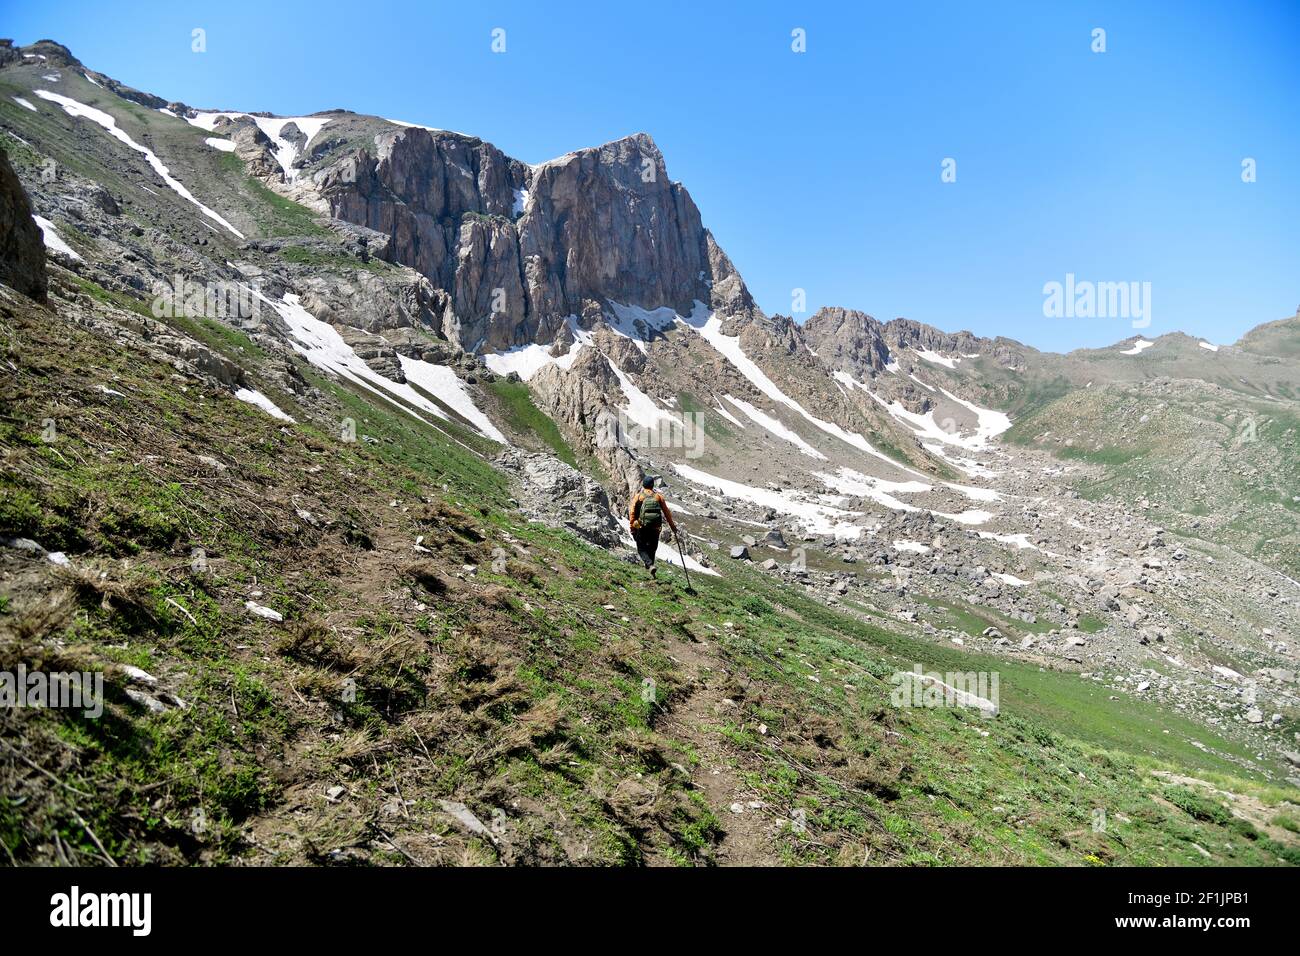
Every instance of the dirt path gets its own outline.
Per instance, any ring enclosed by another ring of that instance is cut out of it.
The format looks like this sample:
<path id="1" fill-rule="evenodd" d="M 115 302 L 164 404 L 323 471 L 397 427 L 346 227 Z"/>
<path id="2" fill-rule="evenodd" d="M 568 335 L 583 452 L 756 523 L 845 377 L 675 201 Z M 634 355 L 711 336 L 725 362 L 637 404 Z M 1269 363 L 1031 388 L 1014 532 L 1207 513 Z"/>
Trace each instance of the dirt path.
<path id="1" fill-rule="evenodd" d="M 773 846 L 773 838 L 780 828 L 781 820 L 744 781 L 745 768 L 739 765 L 739 756 L 720 731 L 724 725 L 737 717 L 738 705 L 727 699 L 719 687 L 725 680 L 725 671 L 707 644 L 679 641 L 670 646 L 669 652 L 688 672 L 691 688 L 687 697 L 676 702 L 657 729 L 667 737 L 692 744 L 698 757 L 698 764 L 690 769 L 692 785 L 704 796 L 724 833 L 716 848 L 715 861 L 724 866 L 775 865 L 779 860 Z"/>
<path id="2" fill-rule="evenodd" d="M 1197 777 L 1178 774 L 1169 771 L 1155 770 L 1152 775 L 1175 785 L 1206 790 L 1210 795 L 1224 799 L 1230 812 L 1235 816 L 1249 823 L 1272 839 L 1291 846 L 1297 842 L 1296 834 L 1277 825 L 1274 821 L 1278 816 L 1294 812 L 1298 808 L 1287 802 L 1271 807 L 1252 794 L 1235 792 L 1223 789 L 1210 782 Z"/>

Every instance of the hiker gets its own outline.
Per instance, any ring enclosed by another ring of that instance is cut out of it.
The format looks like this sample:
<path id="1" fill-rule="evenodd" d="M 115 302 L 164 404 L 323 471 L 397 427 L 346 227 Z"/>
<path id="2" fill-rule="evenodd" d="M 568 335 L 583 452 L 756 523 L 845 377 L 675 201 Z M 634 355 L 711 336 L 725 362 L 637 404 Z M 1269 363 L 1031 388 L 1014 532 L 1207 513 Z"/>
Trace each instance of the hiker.
<path id="1" fill-rule="evenodd" d="M 652 577 L 656 577 L 655 557 L 664 518 L 675 533 L 677 529 L 673 518 L 662 495 L 654 491 L 655 477 L 646 476 L 642 488 L 633 498 L 629 510 L 629 521 L 640 559 Z"/>

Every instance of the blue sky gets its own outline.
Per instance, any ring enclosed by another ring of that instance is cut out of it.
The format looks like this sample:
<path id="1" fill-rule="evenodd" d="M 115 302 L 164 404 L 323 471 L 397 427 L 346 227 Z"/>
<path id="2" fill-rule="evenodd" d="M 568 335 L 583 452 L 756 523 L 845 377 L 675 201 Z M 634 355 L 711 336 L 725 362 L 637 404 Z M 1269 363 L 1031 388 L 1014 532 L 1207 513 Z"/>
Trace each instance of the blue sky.
<path id="1" fill-rule="evenodd" d="M 85 3 L 46 1 L 9 7 L 0 31 L 24 45 L 44 36 L 64 42 L 86 64 L 131 85 L 194 105 L 296 114 L 338 107 L 473 133 L 530 163 L 638 131 L 650 132 L 766 312 L 791 314 L 793 288 L 806 289 L 807 313 L 827 304 L 1013 338 L 1053 351 L 1111 343 L 1134 333 L 1127 318 L 1044 318 L 1043 285 L 1073 272 L 1079 280 L 1151 282 L 1151 336 L 1178 329 L 1224 343 L 1259 323 L 1291 315 L 1300 296 L 1300 2 L 1233 2 L 741 3 L 679 2 L 592 4 L 392 2 Z M 207 52 L 191 52 L 191 29 L 206 29 Z M 941 183 L 941 163 L 956 159 L 957 182 Z M 491 52 L 491 31 L 505 29 L 506 53 Z M 1256 161 L 1257 182 L 1242 183 L 1242 159 Z M 807 52 L 791 51 L 794 28 L 806 30 Z M 1092 52 L 1094 28 L 1106 30 L 1106 52 Z"/>

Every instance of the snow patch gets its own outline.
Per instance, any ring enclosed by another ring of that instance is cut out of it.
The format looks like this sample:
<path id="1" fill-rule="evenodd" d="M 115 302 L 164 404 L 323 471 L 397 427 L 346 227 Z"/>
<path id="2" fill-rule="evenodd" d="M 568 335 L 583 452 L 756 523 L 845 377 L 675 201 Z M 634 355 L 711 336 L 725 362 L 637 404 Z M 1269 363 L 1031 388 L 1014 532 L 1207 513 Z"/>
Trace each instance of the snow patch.
<path id="1" fill-rule="evenodd" d="M 82 260 L 81 256 L 70 247 L 59 235 L 53 224 L 43 217 L 34 215 L 33 219 L 41 230 L 44 244 L 48 249 L 65 255 L 74 260 Z"/>
<path id="2" fill-rule="evenodd" d="M 431 132 L 455 132 L 440 128 L 389 118 L 384 118 L 385 121 L 401 127 L 422 129 Z"/>
<path id="3" fill-rule="evenodd" d="M 805 496 L 793 491 L 775 491 L 757 488 L 714 476 L 684 464 L 673 464 L 673 471 L 704 489 L 714 489 L 718 493 L 712 496 L 719 500 L 739 499 L 773 509 L 798 521 L 808 530 L 814 533 L 849 539 L 859 538 L 863 530 L 848 520 L 859 514 L 808 500 Z"/>
<path id="4" fill-rule="evenodd" d="M 624 410 L 628 418 L 640 426 L 650 429 L 656 429 L 660 422 L 667 422 L 670 426 L 683 424 L 677 416 L 659 407 L 650 396 L 641 390 L 627 373 L 623 372 L 615 363 L 607 358 L 608 365 L 614 373 L 628 402 Z"/>
<path id="5" fill-rule="evenodd" d="M 1219 346 L 1205 341 L 1200 341 L 1198 344 L 1200 348 L 1213 352 L 1217 352 L 1219 350 Z"/>
<path id="6" fill-rule="evenodd" d="M 998 473 L 977 460 L 952 454 L 940 443 L 923 443 L 923 447 L 932 454 L 942 459 L 970 477 L 991 479 L 997 477 Z"/>
<path id="7" fill-rule="evenodd" d="M 513 372 L 526 382 L 530 379 L 543 367 L 558 361 L 550 352 L 550 346 L 531 344 L 510 349 L 504 352 L 492 353 L 483 356 L 485 363 L 490 370 L 499 375 L 506 376 Z M 570 365 L 576 356 L 577 347 L 572 347 L 564 357 Z"/>
<path id="8" fill-rule="evenodd" d="M 450 367 L 426 362 L 399 355 L 399 360 L 404 374 L 408 381 L 438 399 L 470 423 L 485 436 L 503 444 L 507 443 L 506 437 L 475 404 L 466 384 Z"/>
<path id="9" fill-rule="evenodd" d="M 1029 542 L 1027 533 L 1007 534 L 979 531 L 978 534 L 980 538 L 996 540 L 1002 543 L 1014 545 L 1018 549 L 1026 549 L 1041 550 L 1035 545 Z"/>
<path id="10" fill-rule="evenodd" d="M 974 434 L 969 436 L 945 429 L 936 422 L 933 409 L 923 415 L 909 411 L 899 401 L 887 402 L 862 383 L 843 371 L 835 371 L 834 378 L 848 387 L 860 389 L 886 409 L 891 416 L 916 431 L 921 438 L 957 446 L 972 451 L 985 451 L 989 440 L 1009 429 L 1012 423 L 1008 416 L 1001 412 L 982 408 L 960 398 L 944 389 L 939 389 L 948 399 L 973 412 L 977 420 Z"/>
<path id="11" fill-rule="evenodd" d="M 931 551 L 930 547 L 921 543 L 908 540 L 900 540 L 893 541 L 893 547 L 897 550 L 918 553 L 927 553 Z"/>
<path id="12" fill-rule="evenodd" d="M 661 332 L 673 326 L 679 317 L 671 308 L 663 307 L 653 310 L 647 310 L 637 306 L 610 301 L 610 306 L 614 313 L 612 317 L 606 316 L 606 323 L 613 331 L 633 341 L 642 352 L 646 351 L 646 342 L 654 332 Z"/>
<path id="13" fill-rule="evenodd" d="M 671 548 L 666 545 L 657 553 L 656 561 L 666 562 L 677 567 L 682 567 L 682 556 L 675 548 Z M 688 570 L 709 576 L 721 576 L 719 572 L 703 565 L 697 560 L 689 555 L 685 555 L 685 566 Z"/>
<path id="14" fill-rule="evenodd" d="M 290 344 L 312 364 L 335 374 L 387 400 L 401 399 L 395 403 L 413 417 L 423 422 L 421 411 L 445 421 L 450 418 L 442 408 L 408 383 L 397 383 L 372 370 L 343 339 L 334 327 L 315 318 L 302 306 L 297 294 L 286 293 L 281 302 L 274 302 L 254 292 L 273 307 L 286 322 L 294 338 Z M 441 373 L 426 371 L 443 367 L 411 360 L 416 366 L 413 377 L 404 357 L 402 361 L 404 373 L 423 388 L 463 414 L 461 407 L 468 398 L 454 395 L 455 387 L 446 382 Z M 494 434 L 484 433 L 495 440 L 500 433 L 493 427 Z M 475 421 L 467 413 L 466 420 Z"/>
<path id="15" fill-rule="evenodd" d="M 951 358 L 930 350 L 913 349 L 919 357 L 928 362 L 946 367 L 953 370 L 961 358 Z"/>
<path id="16" fill-rule="evenodd" d="M 779 421 L 763 412 L 751 404 L 727 394 L 724 398 L 742 411 L 745 415 L 775 436 L 796 446 L 801 453 L 813 458 L 825 461 L 827 457 L 809 444 L 802 437 Z"/>
<path id="17" fill-rule="evenodd" d="M 889 464 L 893 467 L 924 477 L 918 472 L 899 463 L 876 449 L 861 435 L 829 422 L 817 418 L 788 396 L 751 360 L 744 353 L 739 342 L 739 336 L 726 336 L 721 332 L 722 320 L 697 299 L 690 318 L 674 317 L 676 321 L 696 331 L 739 370 L 755 387 L 775 401 L 792 409 L 816 427 L 848 444 Z M 672 310 L 662 309 L 658 312 L 667 312 Z"/>
<path id="18" fill-rule="evenodd" d="M 551 355 L 551 346 L 536 344 L 515 347 L 502 352 L 490 353 L 483 356 L 484 362 L 490 370 L 499 375 L 506 376 L 513 372 L 526 382 L 546 365 L 555 364 L 566 370 L 570 368 L 583 347 L 591 343 L 591 335 L 577 325 L 576 316 L 570 315 L 566 320 L 575 341 L 564 355 L 558 357 Z"/>
<path id="19" fill-rule="evenodd" d="M 960 398 L 940 387 L 941 392 L 952 401 L 975 413 L 977 420 L 975 439 L 981 448 L 985 447 L 990 439 L 994 438 L 1011 428 L 1012 424 L 1011 419 L 1005 413 L 991 409 L 986 409 Z"/>
<path id="20" fill-rule="evenodd" d="M 1156 344 L 1152 341 L 1149 341 L 1139 338 L 1130 349 L 1124 350 L 1120 353 L 1126 355 L 1136 355 Z"/>
<path id="21" fill-rule="evenodd" d="M 144 155 L 152 168 L 173 191 L 199 208 L 202 213 L 220 224 L 240 239 L 246 238 L 219 214 L 202 203 L 182 184 L 170 175 L 169 171 L 153 151 L 137 143 L 117 126 L 116 119 L 106 112 L 83 104 L 68 97 L 38 89 L 36 95 L 59 104 L 70 116 L 90 119 L 102 127 L 111 135 L 132 149 Z"/>
<path id="22" fill-rule="evenodd" d="M 933 489 L 931 485 L 918 481 L 894 482 L 863 474 L 853 469 L 841 467 L 835 475 L 815 471 L 812 475 L 822 481 L 827 487 L 844 494 L 870 499 L 883 506 L 897 511 L 918 511 L 922 509 L 893 497 L 894 494 L 924 493 Z"/>
<path id="23" fill-rule="evenodd" d="M 259 128 L 275 145 L 274 155 L 288 181 L 296 179 L 300 171 L 292 165 L 300 153 L 298 147 L 292 142 L 282 137 L 283 128 L 293 122 L 306 138 L 304 150 L 320 131 L 333 118 L 304 116 L 292 117 L 262 117 L 240 112 L 198 112 L 194 116 L 185 118 L 190 124 L 211 132 L 221 118 L 247 117 L 253 120 Z"/>
<path id="24" fill-rule="evenodd" d="M 1003 497 L 1001 493 L 996 490 L 945 482 L 946 486 L 960 493 L 973 500 L 989 502 L 1000 501 Z"/>
<path id="25" fill-rule="evenodd" d="M 261 392 L 246 388 L 240 388 L 234 393 L 236 398 L 244 402 L 254 405 L 276 419 L 290 423 L 295 423 L 295 419 L 283 411 L 270 399 Z"/>
<path id="26" fill-rule="evenodd" d="M 931 485 L 917 481 L 893 482 L 860 473 L 848 468 L 841 468 L 835 475 L 819 472 L 812 473 L 830 488 L 853 496 L 869 498 L 878 503 L 893 510 L 909 512 L 926 511 L 936 516 L 967 525 L 983 524 L 995 516 L 991 512 L 979 510 L 967 510 L 955 515 L 931 509 L 924 509 L 897 499 L 892 495 L 923 493 L 933 490 Z"/>
<path id="27" fill-rule="evenodd" d="M 39 112 L 35 106 L 29 101 L 21 97 L 13 96 L 12 99 L 21 106 L 34 112 Z"/>
<path id="28" fill-rule="evenodd" d="M 719 403 L 715 410 L 728 421 L 743 429 L 747 427 L 745 424 L 723 408 L 721 403 Z"/>
<path id="29" fill-rule="evenodd" d="M 234 143 L 230 140 L 214 137 L 205 138 L 204 142 L 209 146 L 220 151 L 227 152 L 233 152 L 236 148 Z"/>

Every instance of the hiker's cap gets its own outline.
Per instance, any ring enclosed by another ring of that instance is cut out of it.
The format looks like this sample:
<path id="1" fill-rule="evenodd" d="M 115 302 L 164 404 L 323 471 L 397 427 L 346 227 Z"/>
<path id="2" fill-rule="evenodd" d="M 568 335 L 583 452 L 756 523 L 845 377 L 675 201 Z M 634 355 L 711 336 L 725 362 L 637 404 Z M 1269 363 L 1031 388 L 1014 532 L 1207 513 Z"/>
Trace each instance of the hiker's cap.
<path id="1" fill-rule="evenodd" d="M 654 485 L 655 481 L 655 476 L 646 476 L 643 481 L 643 488 L 652 489 Z"/>

